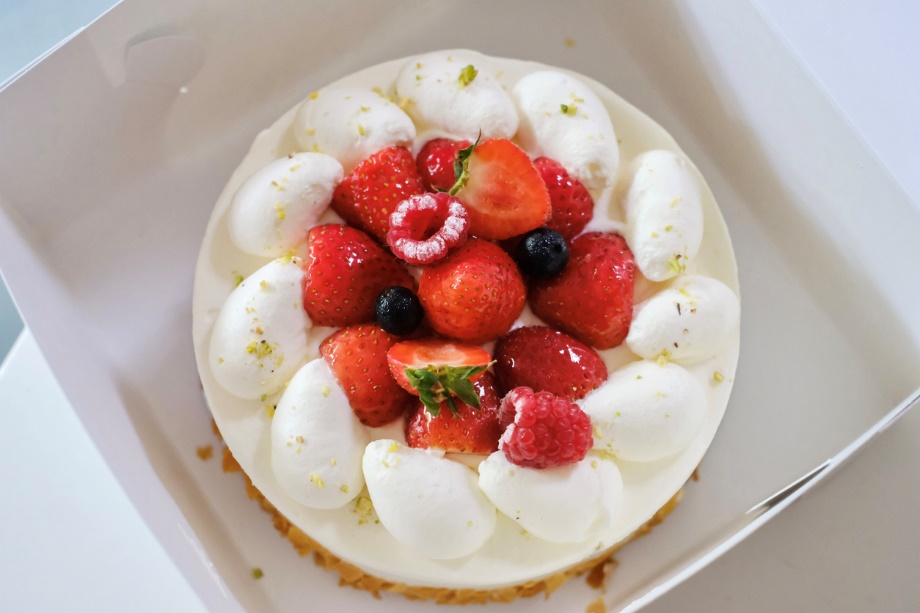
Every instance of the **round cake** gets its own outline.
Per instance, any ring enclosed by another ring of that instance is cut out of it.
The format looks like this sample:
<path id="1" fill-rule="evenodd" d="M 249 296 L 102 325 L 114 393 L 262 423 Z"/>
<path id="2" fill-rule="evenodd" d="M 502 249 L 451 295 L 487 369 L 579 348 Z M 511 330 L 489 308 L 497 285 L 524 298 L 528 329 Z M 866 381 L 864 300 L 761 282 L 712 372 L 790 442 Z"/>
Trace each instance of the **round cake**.
<path id="1" fill-rule="evenodd" d="M 603 85 L 568 70 L 452 49 L 372 66 L 316 91 L 259 135 L 217 201 L 203 240 L 196 271 L 193 306 L 195 354 L 207 401 L 224 443 L 266 506 L 338 567 L 373 580 L 347 582 L 455 603 L 528 595 L 585 569 L 660 515 L 694 471 L 711 442 L 728 404 L 740 346 L 737 269 L 727 228 L 704 178 L 663 128 Z"/>

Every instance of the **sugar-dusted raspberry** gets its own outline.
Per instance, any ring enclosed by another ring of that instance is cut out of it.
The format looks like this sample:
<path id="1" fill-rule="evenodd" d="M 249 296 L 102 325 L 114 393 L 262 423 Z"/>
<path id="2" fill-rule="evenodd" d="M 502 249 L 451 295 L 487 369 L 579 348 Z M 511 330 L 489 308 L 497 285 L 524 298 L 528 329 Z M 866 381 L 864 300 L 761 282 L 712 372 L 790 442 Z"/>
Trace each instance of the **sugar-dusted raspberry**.
<path id="1" fill-rule="evenodd" d="M 415 195 L 403 201 L 390 216 L 387 242 L 395 255 L 410 264 L 419 265 L 429 264 L 446 256 L 450 249 L 460 245 L 466 241 L 469 224 L 467 211 L 458 199 L 444 192 Z"/>
<path id="2" fill-rule="evenodd" d="M 546 391 L 535 393 L 529 387 L 519 387 L 512 390 L 503 398 L 500 409 L 501 426 L 507 426 L 500 440 L 500 448 L 510 462 L 521 466 L 535 468 L 546 468 L 573 464 L 583 459 L 592 445 L 591 425 L 590 418 L 575 404 Z"/>

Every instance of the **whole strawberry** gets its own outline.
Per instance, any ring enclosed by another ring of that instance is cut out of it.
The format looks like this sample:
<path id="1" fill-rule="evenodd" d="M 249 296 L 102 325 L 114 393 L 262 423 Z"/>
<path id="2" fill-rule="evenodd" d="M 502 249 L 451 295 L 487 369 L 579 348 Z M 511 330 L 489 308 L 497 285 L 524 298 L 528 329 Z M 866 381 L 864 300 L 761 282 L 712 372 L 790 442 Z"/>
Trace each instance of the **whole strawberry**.
<path id="1" fill-rule="evenodd" d="M 620 345 L 627 336 L 632 317 L 636 266 L 634 258 L 624 239 L 615 233 L 595 233 L 579 235 L 569 246 L 569 260 L 565 269 L 555 277 L 537 280 L 531 284 L 529 298 L 533 312 L 548 324 L 598 349 L 607 349 Z"/>
<path id="2" fill-rule="evenodd" d="M 545 226 L 558 232 L 569 242 L 580 234 L 593 217 L 594 202 L 587 188 L 580 182 L 569 174 L 560 164 L 549 158 L 539 158 L 534 161 L 534 165 L 542 178 L 548 190 L 552 207 L 552 214 Z"/>
<path id="3" fill-rule="evenodd" d="M 517 387 L 525 386 L 538 391 L 546 391 L 568 400 L 579 400 L 606 381 L 608 374 L 606 366 L 596 351 L 568 335 L 542 325 L 514 329 L 499 339 L 494 347 L 494 372 L 500 392 L 505 393 Z"/>
<path id="4" fill-rule="evenodd" d="M 339 327 L 374 321 L 376 300 L 383 291 L 391 287 L 400 286 L 415 290 L 414 281 L 399 262 L 366 234 L 353 228 L 337 224 L 324 224 L 311 229 L 308 235 L 309 252 L 305 262 L 305 276 L 303 292 L 303 305 L 314 325 Z"/>
<path id="5" fill-rule="evenodd" d="M 502 249 L 488 241 L 475 239 L 467 242 L 446 258 L 424 269 L 419 286 L 418 295 L 431 328 L 441 335 L 478 345 L 495 338 L 506 332 L 521 313 L 526 302 L 526 288 L 516 264 Z"/>
<path id="6" fill-rule="evenodd" d="M 392 377 L 387 362 L 387 350 L 398 341 L 374 324 L 362 324 L 341 329 L 326 338 L 320 345 L 320 353 L 329 365 L 339 384 L 345 393 L 354 413 L 363 424 L 373 427 L 382 426 L 400 417 L 412 405 L 413 397 L 400 387 Z"/>
<path id="7" fill-rule="evenodd" d="M 424 191 L 412 154 L 404 147 L 389 147 L 379 151 L 359 164 L 340 184 L 334 192 L 331 206 L 347 223 L 372 235 L 383 244 L 389 227 L 389 216 L 402 200 Z"/>
<path id="8" fill-rule="evenodd" d="M 437 416 L 433 416 L 421 402 L 409 416 L 406 426 L 406 438 L 408 446 L 418 448 L 437 448 L 447 452 L 481 454 L 490 454 L 498 449 L 498 442 L 502 432 L 499 422 L 499 397 L 491 374 L 487 372 L 473 383 L 479 402 L 479 408 L 474 408 L 460 400 L 456 401 L 457 414 L 453 414 L 449 409 L 446 401 L 441 403 L 441 409 Z"/>
<path id="9" fill-rule="evenodd" d="M 590 418 L 576 404 L 545 391 L 536 393 L 528 387 L 519 387 L 510 391 L 502 400 L 499 413 L 501 424 L 505 429 L 500 441 L 500 448 L 511 463 L 530 468 L 546 468 L 569 465 L 581 461 L 593 444 Z"/>
<path id="10" fill-rule="evenodd" d="M 455 163 L 457 159 L 457 151 L 469 147 L 471 143 L 465 140 L 458 141 L 445 138 L 438 138 L 427 142 L 422 148 L 417 157 L 417 168 L 423 184 L 430 191 L 447 191 L 453 186 L 456 180 L 455 169 Z"/>

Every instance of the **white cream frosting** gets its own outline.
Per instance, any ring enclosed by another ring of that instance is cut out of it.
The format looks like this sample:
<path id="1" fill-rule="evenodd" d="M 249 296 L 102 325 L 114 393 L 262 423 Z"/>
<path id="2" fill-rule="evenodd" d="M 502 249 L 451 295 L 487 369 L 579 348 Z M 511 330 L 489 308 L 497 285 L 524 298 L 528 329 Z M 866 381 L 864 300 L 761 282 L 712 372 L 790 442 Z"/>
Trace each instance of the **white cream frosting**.
<path id="1" fill-rule="evenodd" d="M 610 483 L 602 484 L 598 460 L 590 456 L 570 466 L 540 469 L 522 467 L 509 462 L 502 451 L 496 451 L 479 465 L 479 486 L 498 509 L 534 536 L 550 542 L 570 543 L 583 541 L 591 535 L 601 517 L 608 518 L 617 506 L 619 495 L 616 490 L 623 487 L 617 471 L 615 476 L 606 471 L 603 476 L 610 478 Z"/>
<path id="2" fill-rule="evenodd" d="M 338 556 L 381 578 L 417 585 L 485 589 L 514 584 L 546 576 L 588 558 L 598 550 L 615 544 L 640 526 L 678 490 L 699 463 L 723 415 L 731 387 L 738 348 L 738 334 L 736 329 L 716 356 L 688 366 L 688 375 L 695 379 L 705 396 L 702 426 L 685 448 L 655 463 L 655 471 L 637 467 L 649 466 L 591 453 L 587 461 L 597 460 L 601 480 L 601 511 L 590 537 L 575 543 L 553 543 L 532 534 L 520 535 L 521 526 L 500 514 L 492 536 L 470 554 L 453 560 L 447 568 L 394 537 L 382 519 L 380 523 L 359 521 L 351 503 L 337 510 L 318 510 L 299 503 L 285 492 L 271 467 L 269 437 L 272 424 L 258 399 L 244 400 L 224 392 L 208 359 L 208 344 L 221 304 L 233 288 L 229 280 L 234 269 L 247 273 L 265 264 L 265 259 L 243 255 L 229 239 L 225 226 L 230 200 L 245 179 L 260 168 L 300 147 L 295 140 L 294 108 L 258 137 L 253 148 L 231 179 L 214 212 L 204 240 L 196 274 L 194 309 L 195 344 L 202 381 L 215 419 L 228 446 L 257 488 L 290 520 Z M 554 69 L 577 80 L 596 94 L 624 139 L 620 151 L 627 160 L 646 150 L 663 148 L 683 157 L 677 145 L 657 124 L 601 85 L 585 77 Z M 706 184 L 688 161 L 688 167 L 699 182 L 706 237 L 688 271 L 713 276 L 737 292 L 737 279 L 728 233 Z M 549 68 L 535 63 L 486 58 L 472 51 L 444 51 L 442 56 L 464 56 L 478 68 L 491 64 L 495 80 L 508 91 L 525 76 Z M 343 87 L 391 89 L 400 70 L 416 57 L 375 66 L 345 78 L 326 89 Z M 618 226 L 623 220 L 609 190 L 592 192 L 596 200 L 595 225 Z M 635 358 L 626 346 L 600 353 L 616 377 L 617 367 Z M 366 431 L 371 439 L 385 437 L 401 440 L 399 427 Z M 419 136 L 411 146 L 417 151 L 429 136 L 419 124 Z M 713 369 L 719 369 L 725 380 L 717 385 L 712 383 Z M 435 458 L 469 471 L 475 482 L 475 473 L 450 459 Z M 321 340 L 324 329 L 313 329 L 309 336 Z M 306 354 L 315 356 L 315 342 L 311 342 Z M 625 188 L 621 179 L 616 190 L 622 194 Z"/>
<path id="3" fill-rule="evenodd" d="M 303 273 L 301 260 L 297 257 L 272 260 L 240 283 L 226 299 L 215 322 L 209 350 L 209 367 L 222 387 L 240 398 L 256 399 L 273 394 L 289 381 L 307 355 L 307 331 L 312 325 L 301 304 Z"/>
<path id="4" fill-rule="evenodd" d="M 412 143 L 416 135 L 415 127 L 411 119 L 394 103 L 369 89 L 352 87 L 328 87 L 312 94 L 301 104 L 294 121 L 293 132 L 301 149 L 327 154 L 337 159 L 348 174 L 359 163 L 374 153 L 388 146 L 407 145 Z"/>
<path id="5" fill-rule="evenodd" d="M 278 257 L 294 249 L 306 241 L 306 229 L 315 225 L 330 204 L 333 192 L 344 176 L 342 165 L 332 156 L 309 152 L 303 152 L 276 160 L 256 172 L 245 181 L 234 196 L 228 217 L 228 227 L 231 239 L 243 252 L 264 257 Z"/>
<path id="6" fill-rule="evenodd" d="M 482 55 L 459 51 L 439 51 L 411 58 L 403 64 L 396 78 L 396 91 L 419 130 L 434 130 L 460 139 L 475 140 L 481 131 L 482 138 L 511 138 L 518 130 L 518 114 L 510 97 L 496 77 L 491 60 Z M 477 72 L 476 76 L 466 84 L 460 82 L 461 71 L 471 64 Z"/>
<path id="7" fill-rule="evenodd" d="M 513 88 L 513 96 L 519 110 L 521 121 L 517 138 L 523 147 L 534 157 L 546 156 L 555 160 L 589 189 L 601 189 L 614 185 L 619 165 L 619 150 L 616 136 L 609 114 L 595 92 L 584 83 L 570 74 L 556 71 L 536 71 L 519 80 Z"/>
<path id="8" fill-rule="evenodd" d="M 368 490 L 380 521 L 398 541 L 430 559 L 443 560 L 464 557 L 479 549 L 494 533 L 496 522 L 496 510 L 477 485 L 475 473 L 464 465 L 447 459 L 436 452 L 408 447 L 394 440 L 382 439 L 369 444 L 364 454 L 363 468 Z"/>
<path id="9" fill-rule="evenodd" d="M 317 509 L 332 509 L 342 507 L 356 497 L 364 486 L 362 458 L 370 436 L 351 410 L 348 400 L 325 361 L 320 358 L 309 362 L 294 375 L 274 410 L 271 429 L 271 461 L 274 474 L 283 490 L 300 504 Z"/>
<path id="10" fill-rule="evenodd" d="M 628 186 L 623 203 L 626 220 L 626 240 L 636 259 L 637 267 L 647 279 L 658 282 L 672 278 L 679 274 L 697 254 L 703 237 L 703 216 L 699 183 L 696 175 L 684 156 L 671 151 L 653 150 L 637 156 L 630 165 L 627 175 Z"/>
<path id="11" fill-rule="evenodd" d="M 670 287 L 635 306 L 633 319 L 626 341 L 627 345 L 632 352 L 646 359 L 654 359 L 663 354 L 680 363 L 694 363 L 717 355 L 725 346 L 738 326 L 740 315 L 740 303 L 734 292 L 718 280 L 698 275 L 682 275 L 673 282 Z"/>
<path id="12" fill-rule="evenodd" d="M 580 401 L 581 408 L 590 416 L 594 432 L 594 449 L 626 461 L 649 462 L 670 456 L 686 448 L 698 433 L 704 422 L 709 407 L 704 389 L 695 376 L 676 364 L 643 360 L 629 365 L 612 373 L 607 382 Z"/>

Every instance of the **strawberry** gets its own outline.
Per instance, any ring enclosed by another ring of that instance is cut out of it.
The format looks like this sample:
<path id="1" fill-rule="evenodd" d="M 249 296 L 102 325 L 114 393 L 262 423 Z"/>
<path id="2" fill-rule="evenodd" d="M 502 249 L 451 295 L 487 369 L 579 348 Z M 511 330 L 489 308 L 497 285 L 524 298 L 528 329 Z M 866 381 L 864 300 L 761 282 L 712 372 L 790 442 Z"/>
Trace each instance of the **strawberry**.
<path id="1" fill-rule="evenodd" d="M 579 400 L 607 380 L 608 372 L 603 361 L 596 351 L 566 334 L 544 326 L 518 327 L 502 337 L 495 344 L 495 376 L 500 392 L 505 393 L 517 387 L 524 386 L 540 391 L 546 391 L 568 400 Z"/>
<path id="2" fill-rule="evenodd" d="M 399 417 L 411 406 L 412 397 L 395 382 L 387 365 L 386 352 L 397 342 L 396 338 L 388 334 L 374 324 L 362 324 L 341 329 L 326 338 L 320 345 L 320 351 L 347 397 L 354 413 L 363 424 L 373 427 L 383 426 Z"/>
<path id="3" fill-rule="evenodd" d="M 488 352 L 475 345 L 463 345 L 440 339 L 426 339 L 417 341 L 406 341 L 395 344 L 387 353 L 388 364 L 393 376 L 402 388 L 419 397 L 434 417 L 438 415 L 440 404 L 446 401 L 452 412 L 456 412 L 452 393 L 470 406 L 479 407 L 472 383 L 481 376 L 489 366 L 491 358 Z"/>
<path id="4" fill-rule="evenodd" d="M 457 158 L 457 152 L 470 146 L 470 142 L 465 140 L 457 141 L 445 138 L 438 138 L 427 142 L 422 148 L 416 159 L 418 172 L 426 189 L 430 191 L 447 191 L 456 183 L 455 165 Z"/>
<path id="5" fill-rule="evenodd" d="M 548 190 L 552 208 L 552 215 L 545 227 L 558 231 L 569 242 L 580 234 L 593 217 L 594 202 L 586 187 L 580 182 L 569 174 L 560 164 L 549 158 L 539 158 L 534 161 L 534 165 L 539 173 Z"/>
<path id="6" fill-rule="evenodd" d="M 507 139 L 493 139 L 474 146 L 471 153 L 462 150 L 459 155 L 462 170 L 456 186 L 451 190 L 467 208 L 470 220 L 470 234 L 481 238 L 504 239 L 519 235 L 542 225 L 551 217 L 552 209 L 546 186 L 526 153 Z"/>
<path id="7" fill-rule="evenodd" d="M 550 325 L 598 349 L 606 349 L 620 345 L 627 335 L 632 317 L 636 266 L 634 258 L 624 239 L 615 233 L 594 233 L 582 234 L 570 244 L 570 257 L 566 267 L 558 276 L 532 281 L 529 297 L 533 312 Z"/>
<path id="8" fill-rule="evenodd" d="M 521 313 L 526 302 L 526 288 L 516 264 L 503 250 L 493 243 L 478 238 L 467 242 L 446 258 L 424 268 L 420 282 L 418 295 L 429 323 L 433 330 L 441 335 L 473 344 L 479 344 L 495 338 L 506 332 Z"/>
<path id="9" fill-rule="evenodd" d="M 385 242 L 389 224 L 389 216 L 400 202 L 413 195 L 425 192 L 412 155 L 405 147 L 389 147 L 379 151 L 360 163 L 339 185 L 334 192 L 331 206 L 347 223 L 372 235 L 381 242 Z"/>
<path id="10" fill-rule="evenodd" d="M 406 438 L 408 446 L 418 448 L 437 448 L 449 452 L 479 454 L 489 454 L 498 450 L 498 441 L 502 432 L 498 417 L 499 399 L 491 374 L 485 373 L 473 383 L 479 407 L 475 408 L 462 401 L 456 403 L 457 411 L 455 415 L 448 409 L 446 401 L 441 404 L 442 409 L 435 417 L 421 402 L 414 411 L 410 414 L 406 424 Z"/>
<path id="11" fill-rule="evenodd" d="M 303 304 L 314 325 L 341 327 L 375 320 L 375 303 L 380 293 L 391 287 L 400 286 L 415 290 L 415 283 L 398 261 L 363 232 L 346 226 L 335 224 L 324 224 L 311 229 L 308 235 L 309 249 L 305 264 L 305 275 L 303 293 Z"/>

